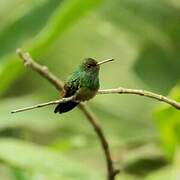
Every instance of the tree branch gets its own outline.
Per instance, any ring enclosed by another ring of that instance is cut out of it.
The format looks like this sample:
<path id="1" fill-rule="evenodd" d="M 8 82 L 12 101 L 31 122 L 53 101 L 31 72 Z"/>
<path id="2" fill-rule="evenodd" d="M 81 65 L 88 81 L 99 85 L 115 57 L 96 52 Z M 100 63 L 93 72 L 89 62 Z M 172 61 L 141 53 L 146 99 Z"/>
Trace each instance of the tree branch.
<path id="1" fill-rule="evenodd" d="M 88 108 L 85 104 L 81 103 L 79 106 L 79 108 L 83 111 L 90 123 L 91 123 L 99 138 L 102 146 L 103 147 L 106 159 L 108 174 L 108 180 L 114 180 L 115 176 L 121 171 L 117 169 L 114 169 L 113 162 L 113 161 L 111 157 L 109 146 L 107 141 L 102 130 L 99 125 L 96 117 L 93 112 L 89 109 Z"/>
<path id="2" fill-rule="evenodd" d="M 114 93 L 125 94 L 133 94 L 141 96 L 143 96 L 154 99 L 160 101 L 164 102 L 174 107 L 179 110 L 180 108 L 180 103 L 172 99 L 166 97 L 159 94 L 154 93 L 149 91 L 137 89 L 131 89 L 120 87 L 119 88 L 113 89 L 103 89 L 98 91 L 98 94 L 110 94 Z M 11 113 L 15 113 L 24 111 L 31 110 L 37 108 L 43 107 L 51 105 L 53 105 L 65 102 L 70 101 L 76 98 L 74 97 L 76 96 L 71 96 L 73 97 L 64 98 L 59 100 L 51 101 L 39 104 L 34 105 L 29 107 L 26 107 L 24 108 L 11 111 Z"/>
<path id="3" fill-rule="evenodd" d="M 95 116 L 87 107 L 87 106 L 82 103 L 78 106 L 85 115 L 90 123 L 94 129 L 101 143 L 102 149 L 103 149 L 106 160 L 107 170 L 108 175 L 107 176 L 107 180 L 115 180 L 115 176 L 119 173 L 119 170 L 116 170 L 114 167 L 113 162 L 111 156 L 110 149 L 108 143 L 102 130 L 97 122 L 97 118 Z M 27 66 L 31 68 L 37 72 L 43 77 L 45 78 L 56 87 L 57 90 L 62 90 L 63 88 L 63 82 L 58 79 L 55 75 L 50 72 L 46 66 L 43 66 L 34 61 L 29 54 L 30 53 L 24 53 L 19 49 L 18 48 L 17 52 L 19 56 L 23 61 L 25 66 Z M 50 102 L 53 103 L 55 102 Z M 41 106 L 42 108 L 42 103 Z"/>
<path id="4" fill-rule="evenodd" d="M 15 110 L 11 111 L 11 113 L 16 113 L 25 111 L 30 110 L 37 108 L 45 107 L 46 106 L 53 105 L 61 103 L 63 103 L 74 100 L 75 98 L 75 96 L 70 96 L 72 97 L 64 98 L 63 98 L 59 100 L 51 101 L 44 103 L 38 104 L 31 106 Z"/>
<path id="5" fill-rule="evenodd" d="M 58 91 L 63 89 L 63 87 L 64 83 L 60 80 L 53 74 L 48 70 L 48 67 L 39 64 L 33 60 L 29 53 L 24 53 L 20 50 L 22 49 L 17 49 L 17 53 L 19 56 L 23 61 L 24 65 L 31 68 L 37 72 L 43 77 L 45 78 L 51 83 L 55 86 Z"/>
<path id="6" fill-rule="evenodd" d="M 180 103 L 174 100 L 159 94 L 154 93 L 149 91 L 138 89 L 131 89 L 120 87 L 119 88 L 113 89 L 108 89 L 100 90 L 99 89 L 98 94 L 110 94 L 114 93 L 125 94 L 133 94 L 143 96 L 161 101 L 170 105 L 174 107 L 179 110 L 180 108 Z"/>

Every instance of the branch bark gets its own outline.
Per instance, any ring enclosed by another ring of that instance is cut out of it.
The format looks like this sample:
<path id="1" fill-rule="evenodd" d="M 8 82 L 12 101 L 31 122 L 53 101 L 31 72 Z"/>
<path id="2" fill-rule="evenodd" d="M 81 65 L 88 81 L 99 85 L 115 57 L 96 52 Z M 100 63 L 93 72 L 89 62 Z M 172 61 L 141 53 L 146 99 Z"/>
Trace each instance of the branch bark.
<path id="1" fill-rule="evenodd" d="M 34 109 L 43 107 L 51 105 L 60 104 L 58 103 L 63 103 L 74 100 L 75 98 L 75 96 L 70 96 L 72 97 L 64 98 L 63 98 L 59 100 L 51 101 L 44 103 L 38 104 L 31 106 L 15 110 L 11 111 L 11 113 L 16 113 L 25 111 Z"/>
<path id="2" fill-rule="evenodd" d="M 94 129 L 100 142 L 101 142 L 102 149 L 103 149 L 106 160 L 107 172 L 107 180 L 115 180 L 115 176 L 119 173 L 119 170 L 116 170 L 114 167 L 113 162 L 111 156 L 109 145 L 101 128 L 97 122 L 97 119 L 95 115 L 88 109 L 86 105 L 82 103 L 78 106 L 83 113 L 84 113 L 87 118 L 87 119 Z M 63 82 L 56 77 L 55 75 L 50 72 L 46 66 L 43 66 L 34 61 L 31 57 L 29 53 L 24 53 L 19 49 L 18 48 L 17 53 L 19 56 L 23 61 L 25 66 L 27 66 L 31 68 L 35 71 L 39 73 L 42 77 L 46 78 L 51 84 L 55 86 L 58 91 L 63 89 Z"/>
<path id="3" fill-rule="evenodd" d="M 113 89 L 103 89 L 98 91 L 98 94 L 110 94 L 114 93 L 125 94 L 132 94 L 136 95 L 143 96 L 154 99 L 160 101 L 161 101 L 170 105 L 174 107 L 179 110 L 180 108 L 180 103 L 172 99 L 166 97 L 159 94 L 154 93 L 149 91 L 138 89 L 131 89 L 120 87 L 119 88 Z M 37 108 L 45 107 L 46 106 L 58 104 L 64 102 L 70 101 L 76 98 L 74 97 L 76 96 L 71 96 L 73 97 L 63 98 L 59 100 L 51 101 L 27 107 L 11 111 L 11 113 L 15 113 L 24 111 L 31 110 Z"/>
<path id="4" fill-rule="evenodd" d="M 170 105 L 174 107 L 179 110 L 180 108 L 180 103 L 174 100 L 159 94 L 154 93 L 149 91 L 138 89 L 132 89 L 120 87 L 119 88 L 113 89 L 108 89 L 100 90 L 99 89 L 98 94 L 110 94 L 114 93 L 125 94 L 132 94 L 136 95 L 143 96 L 161 101 Z"/>
<path id="5" fill-rule="evenodd" d="M 110 180 L 114 180 L 116 175 L 121 171 L 119 170 L 114 168 L 113 163 L 113 161 L 111 157 L 110 150 L 108 143 L 100 126 L 96 117 L 93 112 L 89 109 L 88 108 L 85 104 L 81 103 L 79 106 L 79 108 L 83 111 L 86 116 L 88 120 L 91 124 L 93 127 L 99 138 L 102 146 L 104 150 L 106 161 L 108 174 L 108 178 L 106 179 Z"/>
<path id="6" fill-rule="evenodd" d="M 24 54 L 21 50 L 22 49 L 17 49 L 17 53 L 21 59 L 22 61 L 23 59 L 23 64 L 28 67 L 29 67 L 37 72 L 43 77 L 47 79 L 51 84 L 55 86 L 55 88 L 59 91 L 63 89 L 63 85 L 64 85 L 63 81 L 59 80 L 59 78 L 58 78 L 52 73 L 47 69 L 49 68 L 43 65 L 38 64 L 37 62 L 33 60 L 29 53 L 25 52 Z"/>

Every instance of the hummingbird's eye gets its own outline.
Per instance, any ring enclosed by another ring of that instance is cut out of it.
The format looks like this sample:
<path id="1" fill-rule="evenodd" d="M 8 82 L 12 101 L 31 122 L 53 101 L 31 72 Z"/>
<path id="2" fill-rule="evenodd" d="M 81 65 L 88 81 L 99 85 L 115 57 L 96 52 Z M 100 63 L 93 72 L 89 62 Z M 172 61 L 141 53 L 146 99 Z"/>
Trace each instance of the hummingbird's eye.
<path id="1" fill-rule="evenodd" d="M 91 67 L 90 63 L 89 65 L 88 63 L 87 68 L 90 69 Z"/>

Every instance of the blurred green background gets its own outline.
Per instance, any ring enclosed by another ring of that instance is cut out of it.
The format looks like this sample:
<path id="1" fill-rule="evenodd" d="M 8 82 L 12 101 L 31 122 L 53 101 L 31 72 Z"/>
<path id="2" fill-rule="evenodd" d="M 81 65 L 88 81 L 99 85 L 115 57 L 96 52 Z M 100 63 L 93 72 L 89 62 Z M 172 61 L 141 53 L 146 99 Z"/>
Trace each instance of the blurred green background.
<path id="1" fill-rule="evenodd" d="M 16 114 L 10 114 L 11 110 L 58 98 L 59 94 L 51 84 L 31 70 L 24 68 L 15 52 L 18 47 L 30 52 L 35 59 L 42 64 L 46 65 L 63 81 L 85 57 L 92 57 L 100 60 L 110 58 L 116 58 L 115 62 L 102 68 L 100 74 L 101 88 L 115 88 L 119 86 L 149 90 L 169 96 L 180 102 L 180 0 L 62 0 L 0 0 L 0 103 L 0 180 L 104 180 L 106 173 L 104 156 L 97 137 L 85 117 L 78 108 L 68 113 L 61 115 L 53 114 L 53 106 Z M 180 174 L 180 112 L 169 106 L 146 98 L 129 95 L 112 95 L 95 96 L 88 104 L 97 115 L 110 144 L 115 166 L 121 169 L 121 174 L 117 176 L 117 180 L 164 180 L 176 179 Z"/>

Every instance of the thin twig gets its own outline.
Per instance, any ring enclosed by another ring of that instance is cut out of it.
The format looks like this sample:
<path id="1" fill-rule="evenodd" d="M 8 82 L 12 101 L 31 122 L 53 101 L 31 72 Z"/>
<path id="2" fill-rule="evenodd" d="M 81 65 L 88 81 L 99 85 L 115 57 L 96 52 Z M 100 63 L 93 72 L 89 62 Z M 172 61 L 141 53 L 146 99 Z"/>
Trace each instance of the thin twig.
<path id="1" fill-rule="evenodd" d="M 133 94 L 141 96 L 144 96 L 149 98 L 156 99 L 156 100 L 164 102 L 174 107 L 179 110 L 180 108 L 180 103 L 172 99 L 166 97 L 159 94 L 154 93 L 149 91 L 138 89 L 132 89 L 120 87 L 119 88 L 113 89 L 103 89 L 98 91 L 98 94 L 110 94 L 114 93 L 125 94 Z M 74 99 L 72 98 L 74 97 L 67 97 L 69 98 L 64 98 L 59 100 L 51 101 L 39 104 L 34 105 L 34 106 L 27 107 L 20 109 L 14 110 L 10 113 L 15 113 L 24 111 L 31 110 L 33 109 L 47 106 L 60 103 L 62 102 L 66 102 Z"/>
<path id="2" fill-rule="evenodd" d="M 43 77 L 47 79 L 51 83 L 55 86 L 58 91 L 63 89 L 63 82 L 57 78 L 54 74 L 49 71 L 47 66 L 41 65 L 37 63 L 37 62 L 33 60 L 29 53 L 24 53 L 20 50 L 22 49 L 17 49 L 17 53 L 19 56 L 23 61 L 24 65 L 31 68 L 37 72 Z"/>
<path id="3" fill-rule="evenodd" d="M 86 116 L 88 120 L 93 127 L 101 143 L 102 148 L 104 152 L 105 158 L 106 156 L 107 171 L 108 175 L 107 176 L 107 180 L 115 180 L 115 176 L 119 173 L 119 170 L 116 170 L 114 167 L 112 160 L 109 146 L 104 134 L 102 130 L 96 121 L 97 121 L 97 119 L 93 113 L 88 109 L 87 110 L 87 106 L 82 103 L 80 103 L 79 107 Z M 41 65 L 34 61 L 29 54 L 30 53 L 24 53 L 19 49 L 18 48 L 17 52 L 21 59 L 23 60 L 24 64 L 31 68 L 37 72 L 43 77 L 45 78 L 57 88 L 55 89 L 62 90 L 63 88 L 63 82 L 59 80 L 56 76 L 49 71 L 47 67 Z"/>
<path id="4" fill-rule="evenodd" d="M 72 100 L 76 98 L 73 96 L 67 98 L 63 98 L 59 100 L 51 101 L 44 103 L 38 104 L 31 106 L 15 110 L 11 111 L 11 113 L 16 113 L 25 111 L 30 110 L 37 108 L 45 107 L 46 106 L 53 105 L 61 103 L 64 103 Z"/>
<path id="5" fill-rule="evenodd" d="M 180 109 L 180 103 L 174 100 L 159 94 L 154 93 L 149 91 L 138 89 L 132 89 L 120 87 L 119 88 L 113 89 L 108 89 L 100 90 L 99 89 L 98 94 L 110 94 L 114 93 L 125 94 L 133 94 L 143 96 L 154 99 L 156 99 L 156 100 L 164 102 L 176 108 L 176 109 Z"/>

